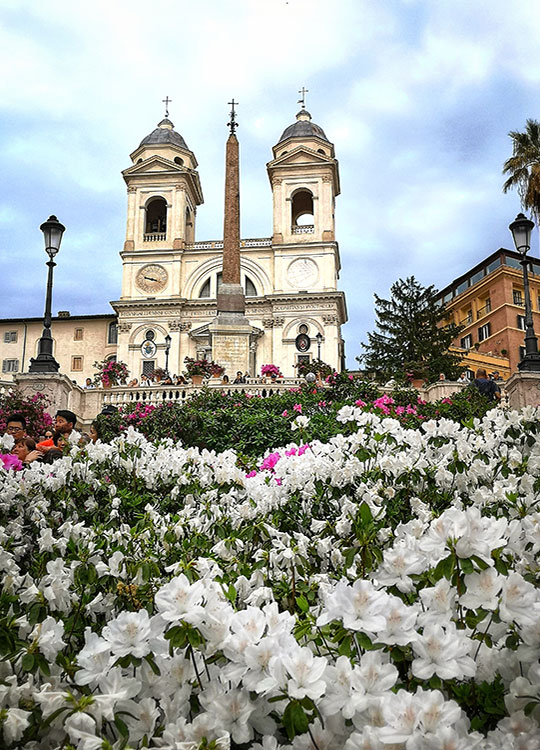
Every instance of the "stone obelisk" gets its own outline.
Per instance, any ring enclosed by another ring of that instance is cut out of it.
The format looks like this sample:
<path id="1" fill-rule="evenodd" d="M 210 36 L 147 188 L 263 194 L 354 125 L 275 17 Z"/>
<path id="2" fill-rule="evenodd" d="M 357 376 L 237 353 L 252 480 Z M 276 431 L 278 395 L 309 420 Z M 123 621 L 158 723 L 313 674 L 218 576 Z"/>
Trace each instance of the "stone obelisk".
<path id="1" fill-rule="evenodd" d="M 230 132 L 226 146 L 224 225 L 222 283 L 217 293 L 217 316 L 209 326 L 212 342 L 212 359 L 225 367 L 231 381 L 237 371 L 247 372 L 249 365 L 249 347 L 252 328 L 245 315 L 245 297 L 240 274 L 240 196 L 239 173 L 239 145 L 235 132 L 238 126 L 235 119 L 235 103 L 233 98 L 231 116 L 229 124 Z"/>

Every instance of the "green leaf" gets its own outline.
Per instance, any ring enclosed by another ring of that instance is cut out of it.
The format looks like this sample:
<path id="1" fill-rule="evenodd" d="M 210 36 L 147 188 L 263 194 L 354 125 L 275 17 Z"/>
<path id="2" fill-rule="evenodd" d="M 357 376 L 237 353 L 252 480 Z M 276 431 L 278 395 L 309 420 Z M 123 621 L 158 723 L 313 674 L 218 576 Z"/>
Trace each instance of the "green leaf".
<path id="1" fill-rule="evenodd" d="M 123 720 L 117 715 L 115 715 L 114 722 L 116 726 L 122 737 L 127 738 L 129 737 L 129 731 L 127 726 Z"/>
<path id="2" fill-rule="evenodd" d="M 300 611 L 304 612 L 304 613 L 309 611 L 309 603 L 305 597 L 305 596 L 302 595 L 296 598 L 296 603 Z"/>
<path id="3" fill-rule="evenodd" d="M 33 670 L 35 662 L 35 656 L 31 653 L 28 652 L 23 655 L 21 662 L 22 669 L 26 672 L 30 672 Z"/>
<path id="4" fill-rule="evenodd" d="M 447 580 L 451 579 L 454 568 L 455 562 L 455 558 L 454 553 L 452 553 L 439 562 L 435 568 L 434 572 L 435 580 L 439 580 L 444 576 Z"/>
<path id="5" fill-rule="evenodd" d="M 300 703 L 297 701 L 291 701 L 287 706 L 283 715 L 283 723 L 286 729 L 289 739 L 292 740 L 295 736 L 307 732 L 309 724 L 309 719 Z"/>
<path id="6" fill-rule="evenodd" d="M 460 558 L 459 563 L 461 569 L 464 574 L 468 575 L 474 573 L 474 567 L 473 563 L 470 559 L 466 558 Z"/>

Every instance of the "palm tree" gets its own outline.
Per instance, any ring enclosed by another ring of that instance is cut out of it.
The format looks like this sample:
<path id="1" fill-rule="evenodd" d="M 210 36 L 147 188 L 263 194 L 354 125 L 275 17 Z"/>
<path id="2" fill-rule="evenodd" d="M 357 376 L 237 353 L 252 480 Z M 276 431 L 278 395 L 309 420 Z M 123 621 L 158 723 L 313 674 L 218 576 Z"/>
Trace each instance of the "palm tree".
<path id="1" fill-rule="evenodd" d="M 509 135 L 513 142 L 513 155 L 503 164 L 503 174 L 509 175 L 502 188 L 505 193 L 512 188 L 516 188 L 520 197 L 523 209 L 531 211 L 538 225 L 540 217 L 540 122 L 528 118 L 526 122 L 525 132 L 511 131 Z"/>

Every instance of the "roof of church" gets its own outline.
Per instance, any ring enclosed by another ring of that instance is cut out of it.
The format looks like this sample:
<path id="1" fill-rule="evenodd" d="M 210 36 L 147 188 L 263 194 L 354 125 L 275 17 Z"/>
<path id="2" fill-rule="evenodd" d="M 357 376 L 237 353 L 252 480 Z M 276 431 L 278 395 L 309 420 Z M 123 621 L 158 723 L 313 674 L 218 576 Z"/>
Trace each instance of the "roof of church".
<path id="1" fill-rule="evenodd" d="M 306 109 L 301 109 L 296 116 L 297 121 L 285 129 L 278 142 L 279 143 L 291 137 L 303 137 L 303 138 L 316 136 L 328 142 L 330 142 L 323 130 L 320 126 L 312 122 L 311 121 L 311 115 Z"/>
<path id="2" fill-rule="evenodd" d="M 152 132 L 144 138 L 142 140 L 139 147 L 146 145 L 167 144 L 173 144 L 189 151 L 189 149 L 185 141 L 181 135 L 174 130 L 174 125 L 168 118 L 164 118 Z"/>

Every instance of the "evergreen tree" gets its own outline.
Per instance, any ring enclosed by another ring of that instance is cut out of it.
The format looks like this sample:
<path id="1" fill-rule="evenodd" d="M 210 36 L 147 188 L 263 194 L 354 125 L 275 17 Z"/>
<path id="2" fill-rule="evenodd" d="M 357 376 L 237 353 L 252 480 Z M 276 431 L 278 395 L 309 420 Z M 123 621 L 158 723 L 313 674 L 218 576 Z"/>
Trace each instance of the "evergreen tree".
<path id="1" fill-rule="evenodd" d="M 456 379 L 461 371 L 459 354 L 450 352 L 449 347 L 462 328 L 453 323 L 445 326 L 445 309 L 437 301 L 438 293 L 434 286 L 424 287 L 412 277 L 400 279 L 391 286 L 391 298 L 387 300 L 375 295 L 376 330 L 368 335 L 368 344 L 361 343 L 365 351 L 359 359 L 369 371 L 374 373 L 381 383 L 391 378 L 402 381 L 408 377 L 423 378 L 430 382 L 437 380 L 441 372 L 449 379 Z"/>

